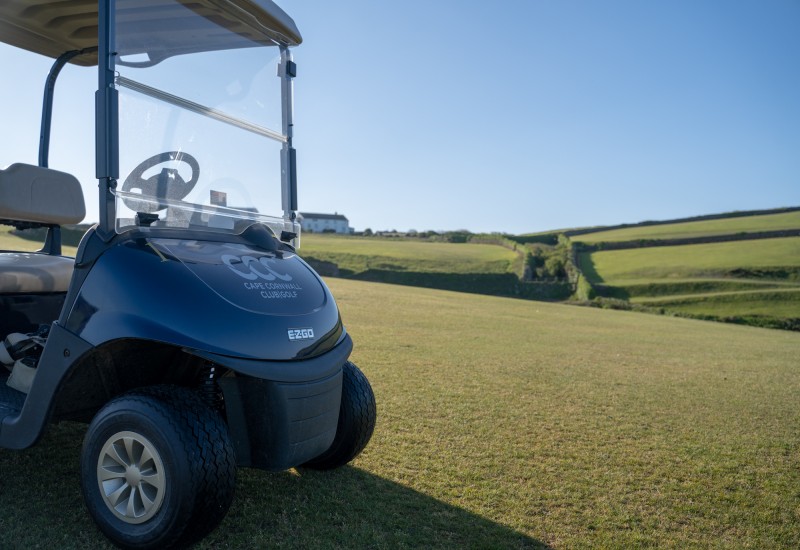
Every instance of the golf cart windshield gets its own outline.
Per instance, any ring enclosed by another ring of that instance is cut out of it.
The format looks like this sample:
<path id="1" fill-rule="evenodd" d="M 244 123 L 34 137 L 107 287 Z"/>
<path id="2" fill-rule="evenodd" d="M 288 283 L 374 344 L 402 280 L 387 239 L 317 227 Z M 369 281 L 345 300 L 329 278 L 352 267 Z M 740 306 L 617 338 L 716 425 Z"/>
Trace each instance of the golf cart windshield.
<path id="1" fill-rule="evenodd" d="M 172 0 L 147 0 L 148 11 L 163 10 L 162 20 L 138 18 L 143 2 L 139 0 L 116 0 L 116 72 L 114 83 L 119 95 L 119 182 L 114 190 L 117 231 L 149 227 L 239 232 L 252 223 L 265 223 L 279 235 L 283 231 L 299 234 L 299 226 L 291 218 L 282 196 L 282 179 L 288 148 L 290 126 L 286 118 L 292 104 L 280 74 L 286 64 L 280 64 L 282 48 L 268 33 L 250 32 L 239 22 L 226 20 L 196 4 Z"/>

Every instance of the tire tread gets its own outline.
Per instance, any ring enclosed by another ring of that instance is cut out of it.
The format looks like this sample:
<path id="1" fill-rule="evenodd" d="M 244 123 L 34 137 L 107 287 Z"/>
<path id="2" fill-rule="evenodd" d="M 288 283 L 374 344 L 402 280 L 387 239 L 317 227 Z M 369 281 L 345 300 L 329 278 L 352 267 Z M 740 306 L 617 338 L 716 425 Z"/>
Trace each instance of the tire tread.
<path id="1" fill-rule="evenodd" d="M 336 435 L 330 448 L 318 457 L 308 462 L 304 466 L 314 469 L 324 470 L 337 468 L 346 464 L 355 458 L 366 447 L 374 431 L 377 413 L 375 397 L 368 380 L 361 370 L 354 363 L 347 361 L 343 367 L 342 398 Z"/>
<path id="2" fill-rule="evenodd" d="M 207 407 L 197 393 L 185 387 L 161 385 L 136 389 L 121 395 L 104 406 L 97 414 L 87 435 L 86 448 L 95 422 L 120 409 L 134 410 L 156 424 L 163 422 L 169 425 L 171 432 L 177 435 L 178 445 L 183 451 L 189 463 L 189 483 L 192 488 L 193 502 L 184 512 L 175 517 L 169 530 L 152 540 L 126 539 L 127 535 L 118 534 L 110 525 L 98 524 L 106 535 L 119 545 L 128 548 L 158 548 L 185 547 L 199 540 L 216 528 L 227 512 L 232 501 L 235 487 L 236 463 L 235 452 L 229 437 L 227 426 L 219 414 Z M 84 485 L 84 494 L 97 482 L 93 478 L 88 480 L 89 486 Z M 92 512 L 93 505 L 87 496 L 87 504 Z"/>

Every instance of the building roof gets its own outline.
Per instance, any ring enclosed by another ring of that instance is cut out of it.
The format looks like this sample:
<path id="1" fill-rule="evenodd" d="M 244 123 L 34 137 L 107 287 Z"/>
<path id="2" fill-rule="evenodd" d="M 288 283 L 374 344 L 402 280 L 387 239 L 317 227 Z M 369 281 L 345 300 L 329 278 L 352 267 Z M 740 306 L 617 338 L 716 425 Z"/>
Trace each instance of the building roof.
<path id="1" fill-rule="evenodd" d="M 300 212 L 299 215 L 304 219 L 310 219 L 333 220 L 338 220 L 347 222 L 349 221 L 347 217 L 341 214 L 336 213 L 334 214 L 318 213 Z"/>

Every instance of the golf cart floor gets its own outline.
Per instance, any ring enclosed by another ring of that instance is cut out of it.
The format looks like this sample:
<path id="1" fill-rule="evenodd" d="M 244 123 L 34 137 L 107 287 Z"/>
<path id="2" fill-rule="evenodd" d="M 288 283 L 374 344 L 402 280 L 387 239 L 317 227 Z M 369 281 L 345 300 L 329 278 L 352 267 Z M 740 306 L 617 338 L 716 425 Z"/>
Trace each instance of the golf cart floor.
<path id="1" fill-rule="evenodd" d="M 12 414 L 17 415 L 21 410 L 26 398 L 25 394 L 7 386 L 6 384 L 9 374 L 5 369 L 0 369 L 0 419 Z"/>

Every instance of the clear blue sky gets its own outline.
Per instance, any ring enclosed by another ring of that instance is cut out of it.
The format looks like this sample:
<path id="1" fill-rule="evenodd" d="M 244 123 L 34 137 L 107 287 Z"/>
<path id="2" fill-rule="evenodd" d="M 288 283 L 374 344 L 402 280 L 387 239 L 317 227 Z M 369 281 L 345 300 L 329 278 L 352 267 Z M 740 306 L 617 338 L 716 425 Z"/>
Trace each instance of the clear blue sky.
<path id="1" fill-rule="evenodd" d="M 726 211 L 800 205 L 800 2 L 793 0 L 737 1 L 567 1 L 513 0 L 490 2 L 443 0 L 388 2 L 369 0 L 277 0 L 296 21 L 306 41 L 294 51 L 299 73 L 296 83 L 296 127 L 301 211 L 343 212 L 357 229 L 460 229 L 517 233 L 559 228 L 659 219 Z M 5 78 L 0 97 L 4 122 L 0 146 L 0 166 L 19 160 L 35 162 L 41 89 L 50 61 L 1 46 L 0 63 L 12 70 L 17 85 Z M 52 166 L 72 170 L 84 181 L 91 216 L 96 216 L 96 190 L 91 163 L 75 160 L 93 147 L 92 97 L 93 71 L 71 70 L 59 88 L 79 87 L 76 97 L 58 97 L 54 141 L 69 136 L 68 145 L 53 149 Z"/>

